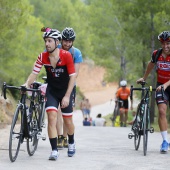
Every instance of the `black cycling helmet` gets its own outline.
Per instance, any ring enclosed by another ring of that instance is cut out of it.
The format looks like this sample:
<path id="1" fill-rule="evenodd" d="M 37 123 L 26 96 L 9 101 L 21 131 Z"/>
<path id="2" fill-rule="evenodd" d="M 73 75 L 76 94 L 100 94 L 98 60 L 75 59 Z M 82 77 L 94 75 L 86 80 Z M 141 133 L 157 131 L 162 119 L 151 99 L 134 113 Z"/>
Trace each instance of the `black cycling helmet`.
<path id="1" fill-rule="evenodd" d="M 170 32 L 168 31 L 164 31 L 158 35 L 158 40 L 162 42 L 166 41 L 170 41 Z"/>
<path id="2" fill-rule="evenodd" d="M 63 40 L 74 41 L 76 36 L 75 32 L 74 32 L 73 28 L 66 27 L 62 32 L 62 38 Z"/>

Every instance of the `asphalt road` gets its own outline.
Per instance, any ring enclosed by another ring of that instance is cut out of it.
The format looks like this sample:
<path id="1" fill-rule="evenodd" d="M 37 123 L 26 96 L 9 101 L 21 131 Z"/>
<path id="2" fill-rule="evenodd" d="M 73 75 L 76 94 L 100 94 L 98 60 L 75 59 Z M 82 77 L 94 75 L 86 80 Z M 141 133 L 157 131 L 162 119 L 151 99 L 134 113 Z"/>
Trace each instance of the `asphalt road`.
<path id="1" fill-rule="evenodd" d="M 55 169 L 60 170 L 121 170 L 164 170 L 170 169 L 170 153 L 166 154 L 160 154 L 159 149 L 162 141 L 160 133 L 149 134 L 148 149 L 147 155 L 143 157 L 142 141 L 139 149 L 137 152 L 134 148 L 133 139 L 128 139 L 128 135 L 131 131 L 130 127 L 85 127 L 82 126 L 82 115 L 80 111 L 75 111 L 74 116 L 74 120 L 76 128 L 75 133 L 75 137 L 77 150 L 74 157 L 67 157 L 67 149 L 59 150 L 60 156 L 57 161 L 49 161 L 48 158 L 50 154 L 51 149 L 50 148 L 49 140 L 44 141 L 40 140 L 37 151 L 32 157 L 28 156 L 25 143 L 21 145 L 21 148 L 17 160 L 13 163 L 10 162 L 8 155 L 8 140 L 9 128 L 0 131 L 0 170 L 42 170 L 51 170 Z M 92 110 L 94 116 L 100 111 L 104 116 L 111 109 L 112 109 L 108 103 L 102 106 L 94 107 Z M 44 129 L 44 133 L 46 133 L 46 129 Z M 106 109 L 101 109 L 105 107 Z"/>

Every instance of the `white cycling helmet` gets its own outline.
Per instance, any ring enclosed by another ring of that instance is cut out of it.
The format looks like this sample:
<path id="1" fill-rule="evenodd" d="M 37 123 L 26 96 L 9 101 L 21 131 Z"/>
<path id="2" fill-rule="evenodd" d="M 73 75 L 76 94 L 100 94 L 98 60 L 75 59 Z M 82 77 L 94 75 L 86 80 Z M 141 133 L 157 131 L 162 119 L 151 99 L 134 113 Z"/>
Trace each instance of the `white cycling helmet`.
<path id="1" fill-rule="evenodd" d="M 127 81 L 123 80 L 120 82 L 120 86 L 123 87 L 127 85 Z"/>
<path id="2" fill-rule="evenodd" d="M 61 34 L 58 30 L 54 29 L 50 29 L 46 32 L 44 32 L 43 37 L 43 38 L 47 38 L 50 37 L 48 38 L 58 39 L 60 42 L 62 37 Z"/>

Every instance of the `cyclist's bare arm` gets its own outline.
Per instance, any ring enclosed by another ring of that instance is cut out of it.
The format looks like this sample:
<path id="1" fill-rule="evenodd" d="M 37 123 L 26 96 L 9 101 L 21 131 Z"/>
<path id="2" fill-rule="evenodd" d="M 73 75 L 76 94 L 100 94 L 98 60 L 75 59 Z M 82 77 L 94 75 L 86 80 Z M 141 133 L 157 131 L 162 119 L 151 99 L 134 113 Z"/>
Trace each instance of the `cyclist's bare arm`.
<path id="1" fill-rule="evenodd" d="M 30 87 L 31 84 L 36 80 L 37 76 L 37 74 L 31 73 L 28 78 L 25 84 L 26 87 Z"/>
<path id="2" fill-rule="evenodd" d="M 76 74 L 72 75 L 71 74 L 70 79 L 68 85 L 68 87 L 64 97 L 63 98 L 61 104 L 61 108 L 64 108 L 68 106 L 69 104 L 70 96 L 74 86 L 76 78 Z"/>
<path id="3" fill-rule="evenodd" d="M 145 81 L 153 68 L 154 68 L 155 64 L 156 63 L 153 63 L 150 61 L 147 66 L 144 76 L 136 81 L 137 83 Z"/>
<path id="4" fill-rule="evenodd" d="M 75 63 L 74 65 L 76 74 L 76 78 L 77 78 L 79 73 L 80 63 Z"/>
<path id="5" fill-rule="evenodd" d="M 170 80 L 168 81 L 162 85 L 159 86 L 157 87 L 156 91 L 161 91 L 162 86 L 163 86 L 163 88 L 165 91 L 167 87 L 170 86 Z"/>

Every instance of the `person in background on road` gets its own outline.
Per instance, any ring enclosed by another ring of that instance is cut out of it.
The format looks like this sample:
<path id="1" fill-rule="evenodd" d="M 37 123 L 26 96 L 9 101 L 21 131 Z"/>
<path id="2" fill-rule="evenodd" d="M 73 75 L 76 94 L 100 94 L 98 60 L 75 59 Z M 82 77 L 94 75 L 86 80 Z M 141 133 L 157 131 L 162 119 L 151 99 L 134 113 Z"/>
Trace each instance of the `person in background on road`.
<path id="1" fill-rule="evenodd" d="M 83 120 L 84 119 L 87 117 L 89 119 L 90 119 L 91 105 L 89 101 L 89 99 L 83 98 L 83 99 L 80 104 L 80 108 L 82 112 L 83 116 Z"/>
<path id="2" fill-rule="evenodd" d="M 80 104 L 80 109 L 82 112 L 83 118 L 84 120 L 86 116 L 83 116 L 87 114 L 86 111 L 87 113 L 86 108 L 86 100 L 84 96 Z"/>
<path id="3" fill-rule="evenodd" d="M 83 126 L 91 126 L 91 122 L 89 121 L 87 117 L 83 120 Z"/>
<path id="4" fill-rule="evenodd" d="M 78 77 L 79 69 L 80 69 L 80 65 L 83 61 L 82 55 L 81 51 L 77 48 L 73 46 L 73 43 L 76 37 L 75 30 L 74 32 L 73 28 L 67 27 L 62 31 L 62 37 L 61 44 L 58 45 L 58 48 L 63 49 L 70 52 L 72 56 L 74 64 L 74 66 L 76 74 L 76 78 Z M 63 123 L 62 116 L 61 112 L 59 110 L 57 122 L 56 126 L 58 134 L 58 143 L 57 141 L 58 148 L 67 148 L 68 146 L 67 135 L 67 131 L 65 123 Z M 76 89 L 76 82 L 73 89 L 72 98 L 72 107 L 75 107 Z"/>
<path id="5" fill-rule="evenodd" d="M 156 62 L 156 54 L 158 50 L 153 51 L 151 58 L 151 59 L 148 64 L 144 75 L 143 77 L 137 80 L 137 83 L 145 81 L 150 73 L 156 65 L 157 80 L 156 99 L 157 104 L 158 108 L 158 122 L 161 133 L 163 140 L 160 150 L 161 153 L 167 153 L 169 147 L 168 134 L 167 132 L 168 128 L 167 117 L 166 119 L 167 105 L 169 101 L 170 103 L 170 69 L 169 65 L 170 57 L 170 31 L 164 31 L 158 35 L 158 39 L 160 42 L 162 49 L 162 51 Z M 163 87 L 164 93 L 164 99 L 162 99 L 162 96 L 161 87 Z"/>
<path id="6" fill-rule="evenodd" d="M 61 34 L 58 30 L 54 29 L 47 29 L 43 28 L 43 38 L 45 43 L 46 51 L 41 53 L 34 64 L 33 71 L 29 76 L 25 84 L 28 88 L 35 81 L 43 65 L 46 71 L 47 77 L 47 81 L 48 85 L 47 86 L 46 95 L 47 99 L 45 109 L 47 114 L 48 120 L 48 132 L 49 140 L 51 145 L 52 151 L 50 155 L 49 160 L 56 160 L 59 156 L 57 145 L 57 136 L 56 123 L 58 108 L 60 104 L 64 120 L 66 126 L 67 126 L 69 142 L 68 152 L 68 156 L 71 157 L 75 154 L 76 148 L 75 150 L 74 131 L 74 126 L 72 118 L 73 111 L 72 106 L 72 91 L 75 83 L 76 75 L 73 61 L 72 57 L 70 53 L 57 47 L 60 42 L 61 38 Z"/>
<path id="7" fill-rule="evenodd" d="M 94 120 L 93 123 L 94 126 L 106 126 L 106 121 L 103 117 L 102 119 L 102 115 L 103 114 L 99 113 Z"/>
<path id="8" fill-rule="evenodd" d="M 84 115 L 84 117 L 88 117 L 88 119 L 90 119 L 91 105 L 89 101 L 89 99 L 85 99 L 86 111 Z"/>
<path id="9" fill-rule="evenodd" d="M 126 88 L 127 84 L 127 81 L 123 80 L 121 82 L 120 80 L 120 85 L 121 87 L 117 90 L 116 94 L 116 98 L 115 102 L 119 102 L 118 105 L 119 103 L 120 113 L 120 126 L 123 127 L 123 126 L 126 127 L 126 125 L 128 118 L 128 110 L 129 106 L 128 97 L 130 97 L 130 90 L 127 86 Z M 132 106 L 132 100 L 131 103 L 131 110 L 133 109 Z"/>

